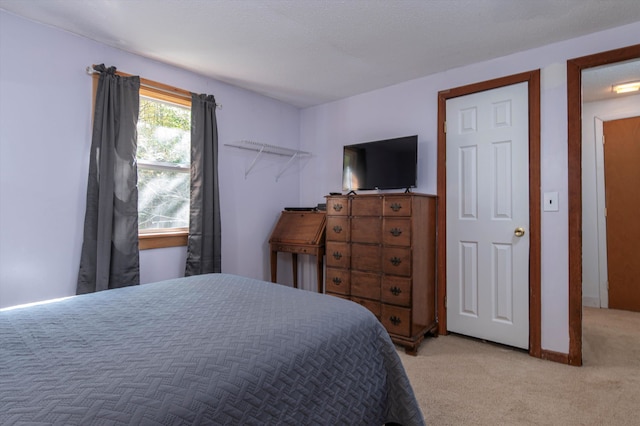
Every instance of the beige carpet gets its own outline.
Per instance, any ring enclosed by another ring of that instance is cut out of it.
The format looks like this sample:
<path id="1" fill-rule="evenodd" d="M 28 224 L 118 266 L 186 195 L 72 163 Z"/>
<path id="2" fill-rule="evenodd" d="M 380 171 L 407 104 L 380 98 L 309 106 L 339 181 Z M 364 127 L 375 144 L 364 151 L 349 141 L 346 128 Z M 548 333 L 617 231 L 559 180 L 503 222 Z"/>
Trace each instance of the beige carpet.
<path id="1" fill-rule="evenodd" d="M 428 425 L 640 425 L 640 314 L 626 311 L 583 308 L 583 367 L 575 367 L 534 358 L 523 352 L 455 335 L 426 339 L 415 358 L 399 352 Z"/>

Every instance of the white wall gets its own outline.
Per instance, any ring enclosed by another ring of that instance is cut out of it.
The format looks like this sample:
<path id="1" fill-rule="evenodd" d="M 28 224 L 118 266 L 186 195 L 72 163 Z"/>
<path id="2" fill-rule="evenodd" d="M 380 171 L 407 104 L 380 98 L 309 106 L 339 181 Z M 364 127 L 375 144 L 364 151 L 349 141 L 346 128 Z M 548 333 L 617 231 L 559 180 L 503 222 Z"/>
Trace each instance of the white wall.
<path id="1" fill-rule="evenodd" d="M 341 188 L 342 145 L 410 134 L 419 134 L 419 167 L 417 192 L 436 193 L 437 91 L 535 69 L 541 69 L 541 192 L 555 191 L 559 193 L 560 212 L 543 212 L 542 221 L 542 348 L 568 354 L 568 221 L 566 60 L 577 57 L 639 43 L 640 22 L 622 27 L 468 66 L 458 68 L 342 100 L 303 110 L 301 118 L 301 149 L 314 149 L 318 154 L 318 161 L 313 162 L 301 172 L 301 200 L 303 204 Z"/>
<path id="2" fill-rule="evenodd" d="M 299 204 L 298 164 L 294 164 L 276 183 L 275 176 L 285 159 L 271 156 L 259 161 L 245 180 L 244 169 L 253 158 L 251 153 L 223 146 L 227 143 L 247 139 L 297 149 L 299 144 L 299 108 L 180 69 L 134 55 L 0 11 L 0 308 L 75 294 L 84 216 L 91 129 L 91 77 L 84 72 L 88 65 L 100 63 L 117 66 L 119 70 L 195 92 L 213 94 L 224 109 L 217 111 L 220 148 L 219 176 L 222 225 L 222 271 L 263 279 L 269 278 L 268 237 L 283 206 Z M 183 275 L 185 248 L 169 248 L 141 251 L 141 281 L 149 282 Z M 280 276 L 283 282 L 291 281 L 290 261 L 283 257 Z"/>
<path id="3" fill-rule="evenodd" d="M 582 117 L 582 204 L 583 230 L 582 234 L 583 248 L 583 264 L 582 268 L 583 288 L 583 306 L 608 307 L 608 294 L 606 290 L 607 277 L 606 272 L 606 223 L 603 210 L 604 204 L 604 172 L 602 138 L 602 122 L 635 116 L 640 116 L 640 95 L 634 95 L 583 104 Z"/>

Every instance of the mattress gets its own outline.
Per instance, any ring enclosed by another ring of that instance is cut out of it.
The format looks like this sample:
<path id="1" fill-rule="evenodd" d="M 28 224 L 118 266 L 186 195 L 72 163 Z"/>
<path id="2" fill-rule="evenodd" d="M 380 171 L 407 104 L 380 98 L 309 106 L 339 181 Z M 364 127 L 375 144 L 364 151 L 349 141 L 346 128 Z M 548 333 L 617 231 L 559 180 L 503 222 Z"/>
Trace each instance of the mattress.
<path id="1" fill-rule="evenodd" d="M 74 425 L 204 425 L 231 424 L 254 425 L 277 424 L 306 425 L 380 425 L 388 422 L 414 426 L 425 422 L 395 348 L 383 327 L 368 310 L 350 301 L 247 278 L 225 274 L 209 274 L 77 296 L 57 302 L 0 312 L 0 425 L 37 424 Z"/>

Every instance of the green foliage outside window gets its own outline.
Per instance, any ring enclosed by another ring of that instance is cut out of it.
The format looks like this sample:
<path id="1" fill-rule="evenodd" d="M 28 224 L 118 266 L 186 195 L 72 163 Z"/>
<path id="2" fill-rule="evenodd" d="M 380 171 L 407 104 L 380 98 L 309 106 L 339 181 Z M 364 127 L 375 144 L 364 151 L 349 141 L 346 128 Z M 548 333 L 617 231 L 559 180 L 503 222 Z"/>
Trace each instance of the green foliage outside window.
<path id="1" fill-rule="evenodd" d="M 139 203 L 138 201 L 139 221 L 139 229 L 188 227 L 190 179 L 189 171 L 190 157 L 190 109 L 152 99 L 141 97 L 138 125 L 138 145 L 137 150 Z"/>

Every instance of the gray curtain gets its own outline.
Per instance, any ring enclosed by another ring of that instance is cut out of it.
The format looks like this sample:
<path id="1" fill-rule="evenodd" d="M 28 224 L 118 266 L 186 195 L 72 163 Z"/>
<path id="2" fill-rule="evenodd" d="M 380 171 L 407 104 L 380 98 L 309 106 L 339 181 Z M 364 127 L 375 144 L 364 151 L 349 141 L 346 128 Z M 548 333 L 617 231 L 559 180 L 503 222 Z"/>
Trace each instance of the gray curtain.
<path id="1" fill-rule="evenodd" d="M 221 272 L 221 231 L 217 165 L 218 167 L 218 141 L 216 115 L 216 104 L 214 96 L 192 94 L 191 119 L 191 181 L 189 230 L 185 276 L 197 275 L 208 273 Z"/>
<path id="2" fill-rule="evenodd" d="M 139 77 L 122 77 L 115 74 L 115 67 L 106 68 L 103 64 L 95 67 L 100 73 L 96 97 L 87 193 L 87 202 L 84 226 L 84 234 L 76 293 L 81 294 L 139 284 L 138 217 L 137 169 L 135 159 L 137 143 L 137 125 L 139 110 Z"/>

